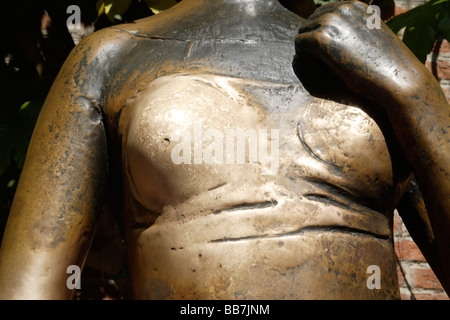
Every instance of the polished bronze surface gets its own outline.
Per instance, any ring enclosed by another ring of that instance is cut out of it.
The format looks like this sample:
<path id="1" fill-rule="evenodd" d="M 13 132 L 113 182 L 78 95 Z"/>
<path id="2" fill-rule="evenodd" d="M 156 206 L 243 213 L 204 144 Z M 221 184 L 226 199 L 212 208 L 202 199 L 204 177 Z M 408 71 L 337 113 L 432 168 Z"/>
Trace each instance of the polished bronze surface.
<path id="1" fill-rule="evenodd" d="M 450 228 L 449 176 L 449 106 L 436 80 L 383 23 L 380 30 L 367 28 L 366 5 L 359 2 L 337 3 L 321 7 L 306 21 L 274 1 L 250 0 L 185 0 L 168 11 L 140 21 L 99 31 L 82 41 L 72 52 L 49 93 L 34 133 L 0 251 L 0 298 L 58 299 L 72 297 L 66 285 L 68 265 L 84 265 L 101 207 L 120 212 L 135 299 L 399 299 L 392 231 L 393 210 L 398 209 L 415 230 L 413 234 L 445 288 L 449 290 L 450 243 L 446 231 Z M 371 265 L 381 268 L 379 289 L 367 285 Z M 240 144 L 230 135 L 244 132 L 249 144 Z M 247 150 L 242 162 L 238 155 L 244 145 Z"/>

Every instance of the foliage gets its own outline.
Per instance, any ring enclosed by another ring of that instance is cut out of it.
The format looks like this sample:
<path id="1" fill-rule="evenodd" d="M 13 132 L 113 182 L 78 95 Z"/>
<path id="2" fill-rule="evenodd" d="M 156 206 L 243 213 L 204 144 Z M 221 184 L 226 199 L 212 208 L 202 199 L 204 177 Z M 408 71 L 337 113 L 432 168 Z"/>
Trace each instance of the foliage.
<path id="1" fill-rule="evenodd" d="M 153 13 L 157 14 L 163 11 L 168 9 L 180 1 L 172 0 L 146 0 L 146 2 L 148 6 L 153 12 Z"/>
<path id="2" fill-rule="evenodd" d="M 98 0 L 96 4 L 96 8 L 98 12 L 98 17 L 106 15 L 110 21 L 114 23 L 118 21 L 123 21 L 122 15 L 128 10 L 131 4 L 131 0 Z M 162 11 L 166 10 L 178 2 L 175 0 L 145 0 L 148 7 L 155 15 Z"/>
<path id="3" fill-rule="evenodd" d="M 3 84 L 0 87 L 0 94 L 2 97 L 0 104 L 0 202 L 4 201 L 6 197 L 12 195 L 16 186 L 19 174 L 24 162 L 30 138 L 37 118 L 45 97 L 42 88 L 40 79 L 37 71 L 21 66 L 13 66 L 2 63 L 0 66 L 0 82 Z"/>
<path id="4" fill-rule="evenodd" d="M 110 21 L 114 23 L 117 20 L 122 21 L 122 15 L 127 11 L 131 4 L 131 0 L 98 0 L 96 4 L 96 8 L 98 12 L 98 17 L 104 14 L 107 16 Z"/>
<path id="5" fill-rule="evenodd" d="M 431 51 L 435 42 L 440 38 L 450 41 L 450 0 L 431 0 L 421 5 L 395 17 L 387 23 L 393 32 L 398 33 L 401 29 L 405 28 L 403 36 L 403 41 L 417 57 L 420 61 L 425 62 L 427 54 Z"/>
<path id="6" fill-rule="evenodd" d="M 5 11 L 10 13 L 0 21 L 0 40 L 2 44 L 0 51 L 0 94 L 2 98 L 0 102 L 0 211 L 9 210 L 5 207 L 5 202 L 11 202 L 24 161 L 33 129 L 42 106 L 51 84 L 62 63 L 70 50 L 56 52 L 55 47 L 62 46 L 61 33 L 67 32 L 65 22 L 67 18 L 65 2 L 45 2 L 45 6 L 33 0 L 24 0 L 21 7 L 15 1 L 9 0 L 6 4 Z M 146 0 L 144 5 L 151 9 L 142 13 L 142 7 L 137 6 L 144 0 L 99 0 L 81 8 L 82 14 L 87 12 L 96 11 L 97 18 L 94 23 L 96 27 L 101 28 L 109 25 L 104 23 L 96 24 L 97 20 L 105 16 L 110 24 L 122 23 L 126 14 L 129 20 L 137 19 L 147 15 L 156 14 L 176 4 L 177 0 Z M 49 13 L 53 21 L 52 31 L 48 36 L 44 36 L 41 31 L 41 20 L 44 10 Z M 54 23 L 62 20 L 62 25 Z M 44 50 L 50 46 L 52 50 Z"/>

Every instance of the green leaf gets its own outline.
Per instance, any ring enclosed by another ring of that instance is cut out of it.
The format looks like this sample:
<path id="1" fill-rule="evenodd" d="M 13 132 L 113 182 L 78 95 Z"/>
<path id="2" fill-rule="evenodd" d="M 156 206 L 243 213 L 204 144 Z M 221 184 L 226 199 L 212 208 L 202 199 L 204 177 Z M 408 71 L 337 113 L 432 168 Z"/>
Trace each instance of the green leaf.
<path id="1" fill-rule="evenodd" d="M 445 39 L 450 42 L 450 1 L 446 1 L 446 6 L 443 11 L 443 12 L 439 13 L 437 24 L 438 33 Z"/>
<path id="2" fill-rule="evenodd" d="M 413 25 L 417 20 L 421 18 L 423 14 L 429 10 L 429 7 L 435 2 L 440 0 L 431 0 L 419 6 L 397 16 L 388 21 L 387 24 L 393 32 L 397 34 L 401 29 L 407 26 Z"/>
<path id="3" fill-rule="evenodd" d="M 403 41 L 422 63 L 426 62 L 426 57 L 432 49 L 435 42 L 440 36 L 447 37 L 449 26 L 449 0 L 431 0 L 396 17 L 387 22 L 388 25 L 394 33 L 398 33 L 401 29 L 406 28 L 403 37 Z"/>
<path id="4" fill-rule="evenodd" d="M 423 64 L 426 60 L 427 54 L 431 51 L 435 42 L 437 38 L 436 25 L 436 20 L 433 14 L 428 12 L 421 17 L 414 25 L 406 27 L 403 37 L 403 41 Z"/>
<path id="5" fill-rule="evenodd" d="M 146 2 L 148 6 L 152 11 L 155 14 L 157 14 L 168 9 L 174 5 L 178 3 L 177 2 L 176 0 L 146 0 Z"/>
<path id="6" fill-rule="evenodd" d="M 96 4 L 96 8 L 98 13 L 97 20 L 101 15 L 105 14 L 111 22 L 115 23 L 117 20 L 121 20 L 121 16 L 127 11 L 131 4 L 131 0 L 98 0 Z"/>
<path id="7" fill-rule="evenodd" d="M 0 176 L 12 165 L 19 169 L 22 168 L 26 155 L 29 143 L 37 118 L 42 107 L 43 101 L 28 101 L 17 107 L 16 112 L 8 115 L 0 119 Z"/>
<path id="8" fill-rule="evenodd" d="M 23 103 L 19 109 L 20 110 L 25 110 L 31 103 L 31 101 L 28 101 L 24 103 L 24 105 Z"/>
<path id="9" fill-rule="evenodd" d="M 13 188 L 15 186 L 16 182 L 16 180 L 10 180 L 7 184 L 7 188 Z"/>

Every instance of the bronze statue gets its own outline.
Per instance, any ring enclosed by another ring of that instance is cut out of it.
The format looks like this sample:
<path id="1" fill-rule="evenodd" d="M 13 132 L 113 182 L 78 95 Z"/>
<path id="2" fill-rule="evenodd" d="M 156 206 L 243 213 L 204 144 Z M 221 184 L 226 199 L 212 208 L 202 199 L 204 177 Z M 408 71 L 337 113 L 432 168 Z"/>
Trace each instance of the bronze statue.
<path id="1" fill-rule="evenodd" d="M 393 212 L 397 207 L 448 293 L 450 286 L 450 238 L 449 164 L 450 160 L 449 105 L 435 78 L 382 22 L 380 29 L 368 29 L 366 5 L 360 2 L 338 2 L 319 8 L 306 20 L 287 10 L 275 0 L 184 0 L 164 13 L 132 23 L 102 30 L 86 38 L 73 50 L 49 93 L 35 130 L 3 240 L 0 256 L 0 297 L 5 298 L 56 299 L 72 297 L 66 284 L 68 266 L 84 264 L 95 227 L 95 223 L 105 199 L 120 199 L 121 206 L 111 206 L 122 213 L 134 298 L 143 299 L 399 299 L 392 231 Z M 380 268 L 379 286 L 373 288 L 367 284 L 373 266 Z M 246 143 L 238 145 L 239 134 L 245 134 Z M 244 146 L 247 150 L 242 159 L 237 156 Z"/>

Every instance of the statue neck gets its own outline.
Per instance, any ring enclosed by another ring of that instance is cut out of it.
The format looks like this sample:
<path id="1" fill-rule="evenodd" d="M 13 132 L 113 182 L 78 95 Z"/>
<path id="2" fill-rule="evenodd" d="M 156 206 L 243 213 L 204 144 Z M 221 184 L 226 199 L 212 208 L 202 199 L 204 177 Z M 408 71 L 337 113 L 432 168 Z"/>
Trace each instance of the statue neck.
<path id="1" fill-rule="evenodd" d="M 157 34 L 162 37 L 176 39 L 249 39 L 261 41 L 293 41 L 301 24 L 301 18 L 285 8 L 276 0 L 182 0 L 180 3 L 160 15 L 153 16 L 151 19 L 147 19 L 139 25 L 139 29 L 132 32 L 141 32 L 151 35 Z"/>
<path id="2" fill-rule="evenodd" d="M 218 8 L 222 8 L 222 10 L 229 8 L 231 10 L 241 9 L 246 11 L 250 14 L 264 11 L 268 11 L 273 10 L 276 6 L 281 6 L 277 0 L 199 0 L 182 0 L 182 1 L 194 4 L 198 4 L 200 1 L 205 3 L 202 5 L 206 5 Z"/>
<path id="3" fill-rule="evenodd" d="M 264 5 L 268 4 L 273 6 L 273 4 L 279 2 L 276 0 L 201 0 L 212 4 L 224 4 L 235 5 L 250 5 L 248 4 Z M 192 2 L 198 2 L 199 0 L 181 0 L 187 2 L 189 1 Z"/>

